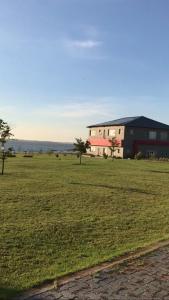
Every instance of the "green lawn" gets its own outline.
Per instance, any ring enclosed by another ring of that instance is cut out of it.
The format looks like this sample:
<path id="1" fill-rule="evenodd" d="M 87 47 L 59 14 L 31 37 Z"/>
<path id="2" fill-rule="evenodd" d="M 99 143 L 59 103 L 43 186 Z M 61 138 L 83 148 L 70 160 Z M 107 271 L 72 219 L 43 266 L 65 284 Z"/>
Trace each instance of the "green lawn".
<path id="1" fill-rule="evenodd" d="M 168 238 L 169 234 L 169 163 L 127 160 L 118 160 L 114 161 L 94 158 L 83 159 L 84 164 L 80 166 L 77 159 L 72 157 L 63 157 L 59 160 L 53 156 L 38 155 L 33 158 L 24 158 L 20 157 L 8 159 L 6 163 L 6 174 L 0 177 L 0 293 L 0 299 L 6 299 L 14 294 L 46 280 L 93 265 L 139 247 L 150 244 L 155 241 Z"/>

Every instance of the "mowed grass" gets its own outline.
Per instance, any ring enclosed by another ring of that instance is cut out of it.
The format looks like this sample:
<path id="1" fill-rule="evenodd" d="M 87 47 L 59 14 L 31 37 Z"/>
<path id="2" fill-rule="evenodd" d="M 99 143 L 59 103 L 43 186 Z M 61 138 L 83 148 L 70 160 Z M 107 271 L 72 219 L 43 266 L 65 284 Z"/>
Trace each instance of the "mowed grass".
<path id="1" fill-rule="evenodd" d="M 49 279 L 56 278 L 67 273 L 76 271 L 112 258 L 129 251 L 169 237 L 169 163 L 126 160 L 118 160 L 114 161 L 94 158 L 83 159 L 83 165 L 78 165 L 78 159 L 73 157 L 62 157 L 60 161 L 54 156 L 37 155 L 32 158 L 25 158 L 21 157 L 11 158 L 6 161 L 6 174 L 0 177 L 0 299 L 7 299 L 19 292 Z"/>

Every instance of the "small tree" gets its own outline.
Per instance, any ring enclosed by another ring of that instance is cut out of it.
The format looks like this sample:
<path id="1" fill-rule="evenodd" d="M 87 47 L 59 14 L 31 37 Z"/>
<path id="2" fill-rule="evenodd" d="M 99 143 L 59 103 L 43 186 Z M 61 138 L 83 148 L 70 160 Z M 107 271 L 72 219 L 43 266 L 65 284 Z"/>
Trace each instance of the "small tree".
<path id="1" fill-rule="evenodd" d="M 114 159 L 114 155 L 115 151 L 119 148 L 119 143 L 116 139 L 116 137 L 114 137 L 110 140 L 111 146 L 109 146 L 109 149 L 111 150 L 111 154 L 113 160 Z"/>
<path id="2" fill-rule="evenodd" d="M 2 164 L 2 171 L 1 173 L 3 176 L 4 172 L 4 165 L 6 156 L 5 154 L 5 150 L 4 148 L 5 144 L 7 141 L 12 135 L 10 126 L 5 122 L 1 119 L 0 120 L 0 136 L 1 150 L 2 150 L 1 154 Z"/>
<path id="3" fill-rule="evenodd" d="M 139 152 L 135 154 L 134 158 L 138 160 L 140 160 L 144 157 L 143 156 L 142 152 Z"/>
<path id="4" fill-rule="evenodd" d="M 74 143 L 74 147 L 75 146 L 74 150 L 79 152 L 80 164 L 81 165 L 82 154 L 86 153 L 88 148 L 90 147 L 90 142 L 88 141 L 84 141 L 80 138 L 76 138 L 76 143 Z"/>

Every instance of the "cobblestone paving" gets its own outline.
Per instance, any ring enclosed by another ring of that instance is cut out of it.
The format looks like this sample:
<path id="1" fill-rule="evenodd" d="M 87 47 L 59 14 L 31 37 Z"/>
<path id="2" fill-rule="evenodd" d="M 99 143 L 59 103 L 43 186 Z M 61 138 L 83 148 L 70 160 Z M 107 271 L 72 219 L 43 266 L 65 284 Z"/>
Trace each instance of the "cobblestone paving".
<path id="1" fill-rule="evenodd" d="M 75 280 L 60 287 L 60 288 L 51 290 L 29 298 L 29 300 L 101 300 L 118 300 L 147 299 L 145 300 L 154 299 L 165 299 L 169 300 L 169 247 L 165 247 L 142 258 L 123 265 L 115 269 L 107 269 L 91 276 L 87 276 L 83 278 Z"/>

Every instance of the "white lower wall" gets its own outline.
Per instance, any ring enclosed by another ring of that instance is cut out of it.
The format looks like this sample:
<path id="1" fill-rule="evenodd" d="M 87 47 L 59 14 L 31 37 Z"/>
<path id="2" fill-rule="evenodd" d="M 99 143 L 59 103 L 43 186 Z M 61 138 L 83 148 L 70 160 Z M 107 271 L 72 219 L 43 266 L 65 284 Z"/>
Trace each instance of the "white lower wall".
<path id="1" fill-rule="evenodd" d="M 109 147 L 93 146 L 91 146 L 90 150 L 88 151 L 92 154 L 100 156 L 103 156 L 103 153 L 108 154 L 106 155 L 111 156 L 111 149 L 110 151 Z M 124 148 L 120 147 L 119 148 L 115 150 L 114 155 L 114 156 L 118 157 L 122 157 L 123 159 L 123 149 Z"/>

